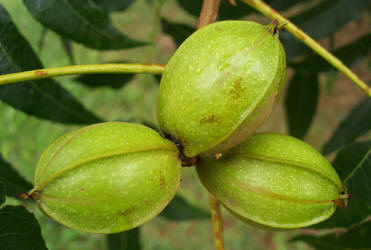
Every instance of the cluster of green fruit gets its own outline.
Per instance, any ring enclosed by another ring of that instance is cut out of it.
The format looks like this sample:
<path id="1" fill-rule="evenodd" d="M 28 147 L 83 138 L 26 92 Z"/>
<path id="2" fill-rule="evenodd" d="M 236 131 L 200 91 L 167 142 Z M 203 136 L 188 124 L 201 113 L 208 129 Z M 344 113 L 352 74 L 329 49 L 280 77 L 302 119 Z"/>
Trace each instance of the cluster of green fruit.
<path id="1" fill-rule="evenodd" d="M 101 233 L 111 233 L 129 230 L 142 224 L 154 217 L 172 200 L 180 183 L 182 164 L 195 164 L 199 178 L 209 192 L 237 217 L 250 223 L 268 228 L 288 229 L 308 226 L 326 219 L 335 211 L 336 203 L 341 200 L 343 189 L 340 179 L 326 159 L 304 142 L 286 135 L 272 134 L 252 134 L 268 117 L 277 103 L 284 85 L 286 68 L 285 55 L 274 24 L 266 26 L 246 21 L 225 21 L 206 26 L 193 34 L 181 45 L 169 62 L 162 77 L 159 93 L 157 111 L 159 125 L 164 137 L 152 129 L 136 124 L 113 122 L 92 125 L 67 134 L 58 139 L 45 150 L 37 166 L 35 176 L 35 186 L 29 193 L 43 212 L 63 224 L 82 231 Z"/>

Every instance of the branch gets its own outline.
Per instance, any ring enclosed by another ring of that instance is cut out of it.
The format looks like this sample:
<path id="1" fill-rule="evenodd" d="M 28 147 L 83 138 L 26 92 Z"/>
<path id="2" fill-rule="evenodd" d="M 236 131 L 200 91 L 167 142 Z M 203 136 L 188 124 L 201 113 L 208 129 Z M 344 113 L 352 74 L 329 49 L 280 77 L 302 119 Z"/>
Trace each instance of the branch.
<path id="1" fill-rule="evenodd" d="M 201 12 L 199 21 L 198 28 L 199 29 L 207 25 L 216 21 L 217 16 L 220 3 L 220 0 L 204 0 Z"/>
<path id="2" fill-rule="evenodd" d="M 222 220 L 220 212 L 220 206 L 218 201 L 210 194 L 209 194 L 211 214 L 212 214 L 212 221 L 214 234 L 214 238 L 216 250 L 224 250 L 223 230 L 222 225 Z M 217 16 L 220 3 L 220 0 L 204 0 L 201 12 L 199 21 L 198 28 L 199 29 L 207 25 L 216 21 Z"/>
<path id="3" fill-rule="evenodd" d="M 119 74 L 126 73 L 143 73 L 158 74 L 162 74 L 162 73 L 166 65 L 158 64 L 95 64 L 91 65 L 81 65 L 60 67 L 43 69 L 22 72 L 2 75 L 0 75 L 0 86 L 2 85 L 24 81 L 39 79 L 58 76 L 73 75 L 85 74 L 108 73 L 115 73 Z"/>
<path id="4" fill-rule="evenodd" d="M 321 56 L 327 61 L 340 71 L 342 72 L 352 81 L 360 88 L 371 98 L 371 88 L 365 83 L 345 65 L 340 60 L 330 53 L 319 44 L 313 39 L 288 20 L 273 9 L 262 0 L 243 0 L 243 1 L 262 13 L 267 16 L 274 20 L 278 20 L 279 24 L 285 24 L 284 27 L 296 37 Z"/>
<path id="5" fill-rule="evenodd" d="M 159 30 L 161 23 L 161 19 L 162 15 L 161 14 L 163 2 L 163 0 L 156 0 L 155 4 L 154 2 L 153 16 L 152 25 L 152 29 L 150 33 L 150 37 L 149 40 L 152 45 L 150 46 L 148 46 L 146 53 L 146 63 L 152 63 L 153 57 L 153 52 L 155 45 L 156 38 L 159 32 Z"/>
<path id="6" fill-rule="evenodd" d="M 147 47 L 145 54 L 145 63 L 152 63 L 154 55 L 155 47 L 156 43 L 155 42 L 160 29 L 161 23 L 161 14 L 162 10 L 163 0 L 155 0 L 152 10 L 153 14 L 152 24 L 152 28 L 150 32 L 149 40 L 151 45 Z M 136 110 L 134 114 L 135 119 L 134 121 L 138 123 L 142 123 L 144 118 L 146 115 L 146 106 L 147 108 L 146 102 L 144 102 L 148 89 L 152 83 L 151 79 L 148 75 L 141 77 L 141 83 L 138 88 L 139 94 L 137 100 L 138 100 L 136 106 L 137 106 Z"/>
<path id="7" fill-rule="evenodd" d="M 217 250 L 224 250 L 223 230 L 222 224 L 222 220 L 220 210 L 219 202 L 210 194 L 209 193 L 211 212 L 212 216 L 212 220 L 214 233 L 215 245 Z"/>

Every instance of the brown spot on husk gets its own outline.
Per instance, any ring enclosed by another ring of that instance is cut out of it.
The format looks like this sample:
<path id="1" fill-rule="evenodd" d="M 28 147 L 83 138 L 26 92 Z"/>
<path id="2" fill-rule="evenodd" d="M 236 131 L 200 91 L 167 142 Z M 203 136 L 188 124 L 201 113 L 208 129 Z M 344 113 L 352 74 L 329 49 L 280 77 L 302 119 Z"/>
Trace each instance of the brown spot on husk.
<path id="1" fill-rule="evenodd" d="M 232 89 L 230 90 L 230 94 L 232 98 L 237 99 L 241 97 L 242 96 L 243 96 L 245 89 L 242 85 L 241 82 L 242 82 L 242 78 L 240 76 L 234 83 Z"/>
<path id="2" fill-rule="evenodd" d="M 219 117 L 214 114 L 210 114 L 210 115 L 205 116 L 201 118 L 200 122 L 201 124 L 204 123 L 219 123 L 220 121 L 220 117 Z"/>
<path id="3" fill-rule="evenodd" d="M 163 188 L 164 188 L 165 183 L 165 179 L 161 174 L 159 181 L 160 186 Z"/>
<path id="4" fill-rule="evenodd" d="M 130 208 L 126 210 L 122 211 L 123 210 L 118 211 L 119 215 L 123 216 L 127 216 L 135 211 L 135 207 L 131 207 L 133 208 Z"/>

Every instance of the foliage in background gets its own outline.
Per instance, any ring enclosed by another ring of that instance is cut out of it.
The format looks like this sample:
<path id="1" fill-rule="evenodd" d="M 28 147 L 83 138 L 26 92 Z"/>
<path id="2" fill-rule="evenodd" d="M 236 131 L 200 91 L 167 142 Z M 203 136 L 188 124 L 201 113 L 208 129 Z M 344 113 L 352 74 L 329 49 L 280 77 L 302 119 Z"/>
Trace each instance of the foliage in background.
<path id="1" fill-rule="evenodd" d="M 0 74 L 10 73 L 44 68 L 37 54 L 46 49 L 45 40 L 49 33 L 58 37 L 70 62 L 76 63 L 75 48 L 90 48 L 89 53 L 95 50 L 103 51 L 129 49 L 135 47 L 144 50 L 149 46 L 156 47 L 148 41 L 131 38 L 135 33 L 129 35 L 114 25 L 112 20 L 118 15 L 129 15 L 131 7 L 141 1 L 127 0 L 80 0 L 76 1 L 40 0 L 24 0 L 23 3 L 29 12 L 42 26 L 43 31 L 39 41 L 40 51 L 36 51 L 14 24 L 15 16 L 10 16 L 7 10 L 0 3 Z M 329 220 L 312 227 L 317 230 L 343 228 L 340 232 L 336 231 L 323 235 L 296 235 L 291 241 L 303 241 L 317 249 L 337 249 L 341 248 L 360 249 L 371 248 L 371 243 L 368 237 L 371 233 L 371 224 L 367 219 L 371 214 L 370 168 L 371 164 L 371 141 L 363 139 L 369 135 L 371 125 L 371 101 L 367 96 L 353 108 L 332 131 L 329 141 L 323 142 L 322 154 L 336 153 L 333 164 L 352 196 L 347 208 L 339 208 Z M 41 119 L 45 124 L 65 130 L 70 128 L 66 124 L 82 125 L 104 121 L 111 119 L 86 108 L 81 96 L 71 93 L 75 87 L 64 88 L 55 79 L 45 79 L 0 86 L 0 101 L 27 115 Z M 299 138 L 305 138 L 318 112 L 318 101 L 322 93 L 319 79 L 321 74 L 330 75 L 335 70 L 320 57 L 312 52 L 303 44 L 286 31 L 282 31 L 279 36 L 286 50 L 288 64 L 294 73 L 288 86 L 284 101 L 288 131 L 292 135 Z M 47 249 L 47 245 L 41 235 L 41 230 L 34 215 L 25 209 L 31 206 L 27 201 L 15 201 L 20 206 L 10 206 L 4 196 L 20 199 L 18 194 L 28 191 L 32 185 L 16 171 L 17 167 L 9 163 L 0 155 L 0 249 Z M 266 2 L 279 11 L 298 9 L 293 16 L 288 17 L 314 39 L 333 38 L 348 23 L 359 18 L 371 5 L 371 0 L 327 0 L 317 1 L 271 0 Z M 124 88 L 135 93 L 123 97 L 124 101 L 133 102 L 129 97 L 135 95 L 149 106 L 155 106 L 153 100 L 147 96 L 146 90 L 130 89 L 130 82 L 139 80 L 133 75 L 97 75 L 76 76 L 71 82 L 89 87 L 84 93 L 91 96 L 96 92 L 106 93 L 105 85 L 119 91 Z M 168 224 L 185 221 L 209 218 L 209 213 L 194 205 L 179 194 L 160 215 Z M 351 66 L 361 62 L 370 53 L 371 34 L 367 32 L 352 42 L 332 51 L 337 56 L 347 65 Z M 197 26 L 177 21 L 164 11 L 160 21 L 163 34 L 170 35 L 177 47 L 195 30 Z M 141 249 L 145 245 L 141 238 L 141 227 L 127 232 L 107 236 L 104 244 L 109 250 L 118 249 Z M 236 6 L 231 6 L 226 0 L 222 0 L 219 13 L 219 20 L 234 19 L 247 19 L 258 14 L 239 0 Z M 198 17 L 201 10 L 202 0 L 176 0 L 178 7 L 191 16 Z M 153 123 L 154 119 L 143 120 L 141 115 L 133 114 L 129 117 L 122 114 L 122 120 L 135 120 L 144 124 L 149 122 Z M 156 92 L 158 84 L 144 85 Z M 154 1 L 146 1 L 152 10 Z M 139 25 L 131 30 L 145 28 Z M 164 9 L 168 2 L 162 0 Z M 178 241 L 188 241 L 185 236 Z M 14 2 L 15 6 L 23 2 Z M 135 112 L 142 112 L 138 107 Z M 40 221 L 46 220 L 39 216 Z M 124 102 L 118 99 L 116 103 Z M 31 153 L 32 147 L 27 148 Z"/>

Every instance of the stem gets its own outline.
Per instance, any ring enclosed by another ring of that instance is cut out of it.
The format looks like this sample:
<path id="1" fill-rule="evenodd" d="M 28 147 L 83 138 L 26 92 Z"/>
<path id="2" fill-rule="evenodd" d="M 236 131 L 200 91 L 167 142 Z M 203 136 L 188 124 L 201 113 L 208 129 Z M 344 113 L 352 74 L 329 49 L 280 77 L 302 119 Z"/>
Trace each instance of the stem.
<path id="1" fill-rule="evenodd" d="M 364 82 L 345 65 L 340 60 L 330 53 L 319 44 L 313 39 L 292 23 L 287 19 L 281 15 L 275 10 L 273 9 L 262 0 L 243 0 L 243 1 L 267 16 L 274 20 L 278 20 L 279 24 L 285 24 L 284 27 L 296 37 L 321 56 L 327 61 L 340 71 L 342 72 L 352 81 L 360 88 L 371 98 L 371 88 Z"/>
<path id="2" fill-rule="evenodd" d="M 155 46 L 155 41 L 158 34 L 159 29 L 161 20 L 161 11 L 163 3 L 163 0 L 156 0 L 156 1 L 154 4 L 154 10 L 153 23 L 149 41 L 153 44 L 152 46 L 148 46 L 146 53 L 146 63 L 152 63 L 153 57 L 153 50 Z"/>
<path id="3" fill-rule="evenodd" d="M 223 230 L 222 224 L 222 220 L 220 210 L 220 206 L 218 201 L 210 194 L 209 193 L 211 212 L 212 216 L 212 220 L 213 228 L 214 232 L 215 246 L 217 250 L 224 250 Z"/>
<path id="4" fill-rule="evenodd" d="M 217 18 L 218 10 L 220 4 L 220 0 L 204 0 L 201 12 L 199 21 L 198 28 L 199 29 L 211 23 L 215 22 L 216 18 Z"/>
<path id="5" fill-rule="evenodd" d="M 145 63 L 149 64 L 153 62 L 154 50 L 156 45 L 155 41 L 158 34 L 161 21 L 161 13 L 163 2 L 163 0 L 155 0 L 153 10 L 152 28 L 149 36 L 149 40 L 152 45 L 148 47 L 145 53 Z M 142 123 L 144 119 L 142 115 L 146 113 L 146 104 L 145 100 L 146 94 L 152 82 L 150 77 L 146 75 L 146 76 L 141 77 L 140 92 L 138 96 L 138 101 L 135 114 L 135 121 L 138 123 Z"/>
<path id="6" fill-rule="evenodd" d="M 139 73 L 162 74 L 165 65 L 159 64 L 93 64 L 91 65 L 81 65 L 50 68 L 35 70 L 9 74 L 0 75 L 0 86 L 6 84 L 14 83 L 18 82 L 51 77 L 60 76 L 82 74 L 109 73 Z"/>
<path id="7" fill-rule="evenodd" d="M 220 210 L 220 205 L 218 201 L 210 194 L 209 195 L 211 212 L 212 216 L 212 221 L 214 234 L 214 238 L 216 250 L 224 250 L 223 230 L 222 225 L 222 220 Z M 198 28 L 199 29 L 211 23 L 215 22 L 217 16 L 220 3 L 220 0 L 204 0 L 201 12 L 199 21 Z"/>

